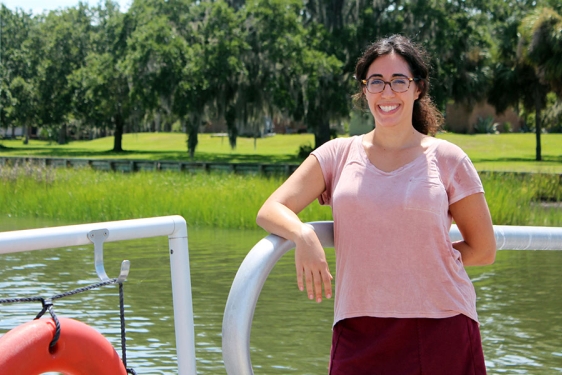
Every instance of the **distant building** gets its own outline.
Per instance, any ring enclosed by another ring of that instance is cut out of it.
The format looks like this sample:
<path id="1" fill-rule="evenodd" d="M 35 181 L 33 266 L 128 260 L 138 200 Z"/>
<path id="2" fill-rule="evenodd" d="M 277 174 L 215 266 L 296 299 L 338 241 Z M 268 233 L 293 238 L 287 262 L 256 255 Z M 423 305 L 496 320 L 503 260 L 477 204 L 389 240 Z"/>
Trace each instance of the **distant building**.
<path id="1" fill-rule="evenodd" d="M 23 136 L 23 128 L 21 127 L 14 127 L 16 128 L 9 127 L 8 129 L 4 128 L 0 128 L 0 137 L 3 138 L 18 138 Z"/>
<path id="2" fill-rule="evenodd" d="M 497 130 L 500 132 L 519 132 L 521 128 L 521 120 L 514 110 L 510 108 L 500 115 L 497 114 L 494 107 L 484 102 L 480 102 L 471 108 L 465 105 L 456 103 L 448 104 L 446 108 L 445 129 L 452 132 L 467 134 L 474 134 L 476 125 L 480 121 L 491 118 L 493 122 L 498 124 Z"/>
<path id="3" fill-rule="evenodd" d="M 374 127 L 374 121 L 373 117 L 369 111 L 352 110 L 350 115 L 349 130 L 349 135 L 351 136 L 363 134 L 370 132 Z"/>

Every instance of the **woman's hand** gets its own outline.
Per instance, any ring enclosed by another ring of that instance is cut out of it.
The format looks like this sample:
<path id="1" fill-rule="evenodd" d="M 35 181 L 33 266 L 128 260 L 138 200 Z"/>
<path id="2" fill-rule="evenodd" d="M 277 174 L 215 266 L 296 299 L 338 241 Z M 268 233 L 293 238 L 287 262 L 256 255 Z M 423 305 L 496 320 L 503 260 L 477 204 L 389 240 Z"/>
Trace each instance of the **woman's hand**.
<path id="1" fill-rule="evenodd" d="M 305 284 L 309 298 L 321 303 L 322 297 L 322 284 L 324 284 L 326 298 L 331 298 L 332 293 L 331 286 L 332 277 L 329 270 L 324 251 L 312 226 L 302 223 L 297 214 L 313 201 L 319 197 L 326 188 L 321 168 L 316 156 L 310 155 L 299 167 L 266 201 L 259 211 L 256 219 L 257 224 L 269 232 L 290 240 L 296 244 L 295 257 L 297 276 L 297 283 L 300 290 L 304 290 Z"/>
<path id="2" fill-rule="evenodd" d="M 324 250 L 316 234 L 311 226 L 307 224 L 302 224 L 301 234 L 295 242 L 296 246 L 295 251 L 295 261 L 297 277 L 297 282 L 299 290 L 303 291 L 305 285 L 307 293 L 309 299 L 315 299 L 319 304 L 322 300 L 322 285 L 323 283 L 326 298 L 331 298 L 332 294 L 331 282 L 332 278 L 326 258 Z"/>

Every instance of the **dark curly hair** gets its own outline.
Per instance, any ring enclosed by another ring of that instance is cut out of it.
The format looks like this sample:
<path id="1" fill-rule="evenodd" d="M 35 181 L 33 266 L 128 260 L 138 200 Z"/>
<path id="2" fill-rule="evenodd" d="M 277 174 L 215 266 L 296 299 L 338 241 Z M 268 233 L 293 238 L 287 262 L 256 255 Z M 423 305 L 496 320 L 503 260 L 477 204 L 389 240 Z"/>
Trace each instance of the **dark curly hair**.
<path id="1" fill-rule="evenodd" d="M 414 103 L 412 119 L 412 123 L 415 129 L 421 133 L 434 135 L 439 129 L 443 121 L 443 117 L 431 100 L 428 94 L 429 88 L 429 71 L 428 56 L 425 50 L 407 38 L 401 35 L 394 35 L 379 40 L 370 45 L 359 59 L 356 65 L 355 72 L 355 78 L 359 84 L 359 91 L 354 95 L 354 99 L 359 102 L 365 102 L 362 80 L 366 79 L 366 75 L 370 66 L 378 57 L 392 53 L 400 55 L 408 64 L 414 78 L 418 78 L 416 84 L 420 91 L 419 97 Z"/>

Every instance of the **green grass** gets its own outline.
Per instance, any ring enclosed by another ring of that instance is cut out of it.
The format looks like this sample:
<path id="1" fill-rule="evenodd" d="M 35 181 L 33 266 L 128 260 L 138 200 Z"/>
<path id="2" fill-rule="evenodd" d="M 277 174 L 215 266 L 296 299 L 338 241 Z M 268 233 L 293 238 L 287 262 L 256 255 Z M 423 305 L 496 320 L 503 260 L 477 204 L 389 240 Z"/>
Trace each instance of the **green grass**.
<path id="1" fill-rule="evenodd" d="M 205 226 L 225 228 L 256 228 L 255 217 L 260 206 L 283 180 L 279 177 L 242 176 L 229 173 L 193 174 L 170 172 L 141 172 L 128 174 L 94 171 L 90 169 L 53 169 L 26 164 L 12 168 L 6 167 L 0 169 L 0 213 L 11 216 L 48 218 L 68 222 L 94 222 L 171 215 L 182 215 L 191 226 Z M 301 214 L 304 221 L 331 219 L 330 210 L 315 203 Z"/>
<path id="2" fill-rule="evenodd" d="M 527 172 L 562 173 L 562 134 L 543 134 L 541 138 L 542 156 L 543 160 L 539 162 L 535 161 L 535 153 L 536 143 L 534 133 L 519 133 L 494 135 L 490 134 L 468 135 L 462 135 L 450 133 L 445 133 L 437 136 L 460 146 L 469 156 L 477 169 L 481 171 L 522 171 Z"/>
<path id="3" fill-rule="evenodd" d="M 562 179 L 559 175 L 547 174 L 531 174 L 519 175 L 503 172 L 494 172 L 481 175 L 486 197 L 494 224 L 501 225 L 557 226 L 562 226 Z"/>
<path id="4" fill-rule="evenodd" d="M 110 151 L 113 147 L 113 137 L 102 138 L 90 141 L 75 141 L 65 145 L 59 145 L 45 141 L 31 140 L 27 146 L 22 144 L 22 140 L 4 140 L 0 142 L 5 147 L 0 149 L 0 156 L 68 157 L 85 158 L 113 158 L 159 160 L 190 160 L 187 152 L 186 135 L 179 133 L 135 133 L 123 135 L 123 147 L 126 151 L 122 153 L 117 153 Z M 302 161 L 297 158 L 299 146 L 305 144 L 314 145 L 314 136 L 310 134 L 281 135 L 256 139 L 254 144 L 254 138 L 238 138 L 236 150 L 232 150 L 227 137 L 216 137 L 209 134 L 200 134 L 194 161 L 216 161 L 260 163 L 298 163 Z"/>
<path id="5" fill-rule="evenodd" d="M 255 215 L 265 199 L 285 180 L 280 177 L 242 176 L 233 174 L 205 173 L 195 174 L 171 172 L 141 172 L 128 174 L 96 171 L 89 169 L 53 169 L 26 164 L 14 167 L 4 167 L 0 169 L 0 214 L 28 218 L 33 217 L 54 219 L 67 223 L 95 222 L 179 214 L 184 217 L 190 226 L 200 226 L 230 228 L 256 228 Z M 490 173 L 481 175 L 494 224 L 514 225 L 562 226 L 561 202 L 562 194 L 559 175 Z M 330 207 L 320 206 L 316 201 L 300 214 L 302 221 L 331 220 Z"/>
<path id="6" fill-rule="evenodd" d="M 543 161 L 535 162 L 535 135 L 531 133 L 464 135 L 449 133 L 444 133 L 437 136 L 459 145 L 469 156 L 479 171 L 507 171 L 557 173 L 562 173 L 562 134 L 543 134 L 542 139 L 542 151 Z M 0 140 L 0 156 L 70 157 L 85 158 L 113 158 L 160 160 L 189 160 L 186 150 L 186 135 L 179 133 L 135 133 L 124 135 L 123 146 L 126 152 L 122 153 L 111 152 L 114 138 L 110 137 L 87 141 L 75 141 L 63 146 L 41 141 L 31 140 L 29 145 L 23 145 L 21 140 Z M 279 135 L 255 140 L 250 138 L 238 138 L 236 150 L 231 150 L 226 137 L 214 137 L 209 134 L 200 134 L 195 156 L 195 161 L 206 161 L 272 163 L 300 163 L 297 154 L 300 145 L 307 144 L 314 145 L 314 138 L 312 134 Z"/>

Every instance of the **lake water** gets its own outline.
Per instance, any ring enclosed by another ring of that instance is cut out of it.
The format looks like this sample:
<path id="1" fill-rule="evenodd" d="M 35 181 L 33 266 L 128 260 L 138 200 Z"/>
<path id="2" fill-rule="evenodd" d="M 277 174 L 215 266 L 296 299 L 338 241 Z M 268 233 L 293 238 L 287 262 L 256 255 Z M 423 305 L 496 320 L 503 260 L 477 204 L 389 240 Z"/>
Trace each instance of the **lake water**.
<path id="1" fill-rule="evenodd" d="M 521 374 L 546 375 L 562 373 L 562 251 L 499 251 L 495 265 L 468 269 L 478 296 L 478 307 L 488 374 Z M 326 374 L 330 347 L 333 301 L 328 300 L 318 304 L 309 301 L 296 287 L 292 251 L 278 262 L 264 286 L 257 305 L 252 329 L 251 344 L 252 363 L 256 374 Z M 110 277 L 117 277 L 122 259 L 131 260 L 131 269 L 125 290 L 128 365 L 141 374 L 177 374 L 168 248 L 167 237 L 106 244 L 104 254 L 105 269 Z M 195 324 L 197 365 L 198 373 L 208 375 L 225 374 L 221 352 L 221 326 L 225 304 L 234 275 L 248 251 L 266 234 L 262 230 L 248 231 L 188 228 Z M 68 248 L 0 255 L 0 298 L 48 296 L 87 285 L 98 281 L 93 264 L 93 245 Z M 55 310 L 59 315 L 78 319 L 98 329 L 112 342 L 120 354 L 118 286 L 109 286 L 55 301 Z M 0 334 L 31 319 L 42 309 L 39 303 L 0 305 Z M 16 230 L 59 225 L 39 220 L 26 220 L 0 217 L 0 231 Z M 328 257 L 334 271 L 333 250 L 328 249 Z"/>

